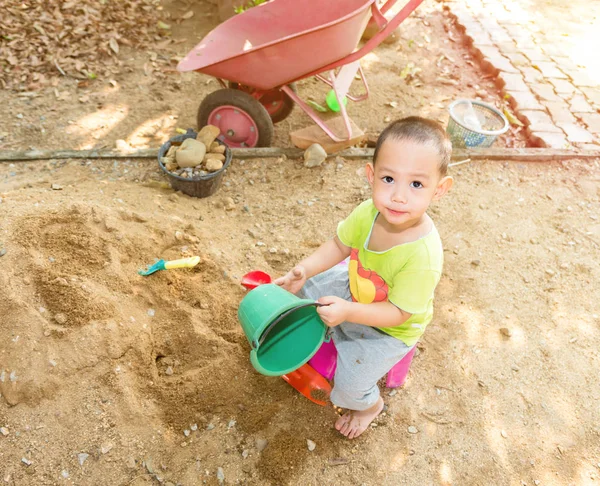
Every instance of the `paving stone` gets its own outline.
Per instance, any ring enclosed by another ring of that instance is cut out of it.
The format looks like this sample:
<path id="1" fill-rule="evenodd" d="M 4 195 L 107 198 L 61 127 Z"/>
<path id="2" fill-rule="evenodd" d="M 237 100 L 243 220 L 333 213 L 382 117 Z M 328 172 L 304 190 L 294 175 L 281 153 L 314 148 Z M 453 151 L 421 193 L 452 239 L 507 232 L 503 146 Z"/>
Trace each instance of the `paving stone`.
<path id="1" fill-rule="evenodd" d="M 490 37 L 496 42 L 509 42 L 513 40 L 511 36 L 503 29 L 499 28 L 501 29 L 497 29 L 489 31 Z"/>
<path id="2" fill-rule="evenodd" d="M 522 76 L 519 74 L 501 73 L 500 78 L 505 82 L 504 89 L 506 91 L 522 91 L 526 92 L 530 90 L 525 83 Z"/>
<path id="3" fill-rule="evenodd" d="M 567 55 L 566 52 L 550 39 L 551 40 L 545 39 L 541 42 L 542 51 L 549 56 L 554 56 L 563 57 Z"/>
<path id="4" fill-rule="evenodd" d="M 568 142 L 590 143 L 594 141 L 593 135 L 588 131 L 584 128 L 578 125 L 571 123 L 557 123 L 557 127 L 558 126 L 563 129 L 567 136 Z"/>
<path id="5" fill-rule="evenodd" d="M 595 113 L 595 109 L 590 105 L 584 95 L 580 94 L 574 94 L 570 101 L 570 108 L 573 113 Z"/>
<path id="6" fill-rule="evenodd" d="M 500 26 L 498 22 L 493 18 L 488 16 L 483 17 L 479 18 L 479 20 L 483 28 L 486 32 L 498 31 L 503 30 Z"/>
<path id="7" fill-rule="evenodd" d="M 569 105 L 564 101 L 546 101 L 545 105 L 553 120 L 556 124 L 563 123 L 575 123 L 576 121 L 575 117 L 571 114 Z"/>
<path id="8" fill-rule="evenodd" d="M 569 147 L 569 143 L 563 133 L 543 132 L 533 132 L 529 135 L 533 143 L 540 147 L 544 147 L 560 149 L 564 149 Z"/>
<path id="9" fill-rule="evenodd" d="M 577 70 L 563 69 L 566 74 L 572 81 L 572 83 L 578 87 L 583 87 L 600 88 L 600 81 L 596 81 L 591 78 L 581 69 Z"/>
<path id="10" fill-rule="evenodd" d="M 466 35 L 471 38 L 472 42 L 476 47 L 485 46 L 494 46 L 494 42 L 486 32 L 475 32 L 467 30 Z"/>
<path id="11" fill-rule="evenodd" d="M 562 130 L 556 126 L 549 115 L 545 111 L 537 110 L 523 110 L 519 112 L 520 118 L 524 118 L 527 123 L 530 132 L 547 132 L 564 134 Z"/>
<path id="12" fill-rule="evenodd" d="M 571 82 L 563 79 L 558 79 L 550 78 L 549 81 L 555 88 L 555 91 L 560 94 L 561 93 L 570 94 L 575 93 L 576 89 Z"/>
<path id="13" fill-rule="evenodd" d="M 523 75 L 525 82 L 531 86 L 531 84 L 539 83 L 543 83 L 544 81 L 543 75 L 537 70 L 531 67 L 518 66 L 520 70 Z M 552 91 L 553 89 L 551 85 Z"/>
<path id="14" fill-rule="evenodd" d="M 552 60 L 537 47 L 532 49 L 528 48 L 524 48 L 520 49 L 520 52 L 533 62 L 549 61 Z"/>
<path id="15" fill-rule="evenodd" d="M 560 67 L 562 71 L 567 70 L 577 71 L 581 69 L 570 57 L 556 56 L 550 56 L 552 60 Z"/>
<path id="16" fill-rule="evenodd" d="M 460 24 L 468 33 L 473 32 L 484 32 L 484 31 L 480 23 L 476 20 L 472 20 L 470 21 L 465 21 L 464 20 L 462 24 Z"/>
<path id="17" fill-rule="evenodd" d="M 519 91 L 505 90 L 508 95 L 510 95 L 510 101 L 511 105 L 516 111 L 525 110 L 543 110 L 544 108 L 533 94 L 531 91 Z"/>
<path id="18" fill-rule="evenodd" d="M 517 47 L 521 49 L 522 50 L 520 51 L 537 49 L 539 47 L 538 46 L 533 39 L 534 38 L 524 37 L 526 36 L 519 38 L 513 38 L 514 41 Z"/>
<path id="19" fill-rule="evenodd" d="M 529 85 L 531 89 L 538 97 L 544 101 L 552 101 L 559 102 L 563 100 L 556 94 L 554 90 L 554 86 L 546 83 L 532 83 Z"/>
<path id="20" fill-rule="evenodd" d="M 586 151 L 596 151 L 600 152 L 600 144 L 579 144 L 578 147 L 579 148 Z"/>
<path id="21" fill-rule="evenodd" d="M 558 69 L 554 62 L 537 61 L 533 67 L 535 67 L 540 70 L 540 71 L 546 78 L 567 79 L 567 75 Z"/>
<path id="22" fill-rule="evenodd" d="M 520 69 L 524 67 L 531 66 L 531 62 L 523 54 L 516 52 L 503 53 L 503 55 L 509 59 L 514 66 Z"/>
<path id="23" fill-rule="evenodd" d="M 497 43 L 497 46 L 503 55 L 505 55 L 508 53 L 518 53 L 520 52 L 515 43 L 511 40 L 510 42 L 501 42 Z"/>
<path id="24" fill-rule="evenodd" d="M 581 119 L 586 126 L 589 131 L 595 134 L 600 134 L 600 114 L 596 113 L 590 114 L 585 113 L 580 115 Z"/>
<path id="25" fill-rule="evenodd" d="M 581 87 L 581 91 L 585 94 L 586 98 L 594 104 L 599 105 L 600 107 L 600 89 L 596 89 L 585 87 Z"/>

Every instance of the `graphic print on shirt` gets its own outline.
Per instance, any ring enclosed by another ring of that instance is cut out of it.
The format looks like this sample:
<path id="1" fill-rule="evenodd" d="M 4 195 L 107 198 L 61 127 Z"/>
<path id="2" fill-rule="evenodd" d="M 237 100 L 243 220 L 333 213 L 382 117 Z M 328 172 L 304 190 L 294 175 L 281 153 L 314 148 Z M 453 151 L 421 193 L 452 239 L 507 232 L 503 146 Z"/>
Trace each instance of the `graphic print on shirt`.
<path id="1" fill-rule="evenodd" d="M 382 278 L 374 271 L 365 269 L 362 265 L 358 257 L 359 250 L 353 248 L 351 251 L 348 271 L 350 287 L 353 301 L 361 303 L 369 303 L 387 301 L 388 295 L 388 286 Z"/>

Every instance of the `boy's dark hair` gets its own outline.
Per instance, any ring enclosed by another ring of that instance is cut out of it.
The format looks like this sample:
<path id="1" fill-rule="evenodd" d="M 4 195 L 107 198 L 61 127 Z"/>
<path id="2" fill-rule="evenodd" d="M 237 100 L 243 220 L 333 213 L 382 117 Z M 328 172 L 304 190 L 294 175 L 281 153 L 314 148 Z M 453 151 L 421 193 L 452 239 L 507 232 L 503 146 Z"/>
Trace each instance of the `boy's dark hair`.
<path id="1" fill-rule="evenodd" d="M 375 165 L 379 151 L 386 140 L 390 138 L 397 140 L 409 140 L 425 144 L 432 144 L 437 151 L 440 157 L 440 163 L 439 170 L 442 177 L 446 176 L 449 162 L 451 156 L 452 146 L 449 138 L 445 131 L 438 122 L 428 119 L 415 116 L 411 116 L 393 122 L 382 131 L 377 141 L 373 159 L 373 165 Z"/>

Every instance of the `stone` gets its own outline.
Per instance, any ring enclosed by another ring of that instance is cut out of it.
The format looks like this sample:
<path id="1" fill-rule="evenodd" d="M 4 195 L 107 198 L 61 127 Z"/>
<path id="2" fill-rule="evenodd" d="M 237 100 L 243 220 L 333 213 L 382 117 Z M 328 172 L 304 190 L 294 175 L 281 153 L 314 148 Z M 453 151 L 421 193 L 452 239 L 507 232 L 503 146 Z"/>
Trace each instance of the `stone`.
<path id="1" fill-rule="evenodd" d="M 574 94 L 570 101 L 570 108 L 573 113 L 595 113 L 596 110 L 590 105 L 585 97 L 581 94 Z"/>
<path id="2" fill-rule="evenodd" d="M 176 160 L 179 167 L 184 168 L 192 168 L 202 163 L 203 160 L 206 153 L 206 146 L 201 142 L 190 138 L 184 140 L 181 145 L 177 150 L 176 155 Z"/>
<path id="3" fill-rule="evenodd" d="M 503 327 L 504 328 L 500 328 L 499 330 L 502 335 L 506 337 L 510 337 L 512 336 L 512 332 L 509 328 Z"/>
<path id="4" fill-rule="evenodd" d="M 241 454 L 244 459 L 246 459 L 249 455 L 249 451 L 248 449 L 244 449 Z"/>
<path id="5" fill-rule="evenodd" d="M 321 145 L 315 143 L 308 147 L 304 153 L 304 167 L 310 168 L 319 166 L 323 164 L 327 157 L 327 153 Z"/>
<path id="6" fill-rule="evenodd" d="M 0 257 L 4 256 L 5 254 L 6 256 L 7 250 L 3 248 L 1 249 L 0 250 Z"/>
<path id="7" fill-rule="evenodd" d="M 211 125 L 207 125 L 200 130 L 197 135 L 196 140 L 202 143 L 206 147 L 210 147 L 220 133 L 220 129 L 218 127 Z"/>
<path id="8" fill-rule="evenodd" d="M 600 114 L 596 113 L 592 114 L 586 114 L 581 114 L 580 117 L 582 121 L 587 127 L 589 131 L 595 134 L 600 134 Z"/>
<path id="9" fill-rule="evenodd" d="M 226 146 L 218 143 L 216 141 L 211 144 L 209 151 L 211 153 L 221 154 L 225 154 L 226 150 Z"/>
<path id="10" fill-rule="evenodd" d="M 552 118 L 555 123 L 576 123 L 576 119 L 572 114 L 569 106 L 565 101 L 561 100 L 562 101 L 549 101 L 545 102 L 545 105 Z"/>
<path id="11" fill-rule="evenodd" d="M 515 110 L 519 111 L 522 110 L 543 110 L 544 108 L 537 100 L 531 91 L 515 91 L 507 90 L 506 94 L 510 95 L 511 99 L 510 100 L 511 104 Z"/>
<path id="12" fill-rule="evenodd" d="M 411 426 L 408 427 L 408 432 L 411 434 L 417 434 L 419 432 L 417 428 L 417 427 L 411 425 Z"/>
<path id="13" fill-rule="evenodd" d="M 545 111 L 535 110 L 523 110 L 518 113 L 526 120 L 529 132 L 540 131 L 558 133 L 563 134 L 562 130 L 556 126 L 550 116 Z"/>
<path id="14" fill-rule="evenodd" d="M 314 451 L 316 447 L 316 443 L 313 441 L 309 439 L 307 439 L 307 446 L 309 451 Z"/>
<path id="15" fill-rule="evenodd" d="M 207 171 L 210 172 L 215 172 L 221 170 L 223 166 L 223 162 L 220 160 L 211 158 L 206 161 L 206 165 L 205 166 Z"/>
<path id="16" fill-rule="evenodd" d="M 562 129 L 563 129 L 567 136 L 567 140 L 572 143 L 590 143 L 594 141 L 593 135 L 584 128 L 575 124 L 571 123 L 556 123 Z"/>
<path id="17" fill-rule="evenodd" d="M 503 430 L 501 431 L 501 435 L 503 438 L 507 438 L 507 434 L 505 430 Z"/>
<path id="18" fill-rule="evenodd" d="M 561 149 L 565 149 L 569 148 L 569 143 L 563 133 L 545 132 L 539 132 L 531 132 L 530 136 L 533 142 L 539 147 L 544 147 Z"/>
<path id="19" fill-rule="evenodd" d="M 82 466 L 89 456 L 89 454 L 85 453 L 79 453 L 77 457 L 78 457 L 79 464 Z"/>
<path id="20" fill-rule="evenodd" d="M 236 206 L 234 201 L 231 197 L 227 197 L 222 200 L 223 207 L 226 211 L 230 211 L 234 209 L 235 209 Z"/>
<path id="21" fill-rule="evenodd" d="M 215 427 L 215 425 L 211 423 L 209 423 L 206 428 L 207 431 L 213 430 Z"/>
<path id="22" fill-rule="evenodd" d="M 51 184 L 51 189 L 54 190 L 63 190 L 63 186 L 62 186 L 58 184 Z"/>
<path id="23" fill-rule="evenodd" d="M 0 427 L 0 434 L 4 435 L 2 436 L 7 436 L 9 434 L 9 430 L 5 427 Z"/>
<path id="24" fill-rule="evenodd" d="M 30 466 L 32 463 L 32 461 L 31 461 L 25 457 L 24 456 L 21 460 L 21 462 L 23 462 L 26 466 Z"/>
<path id="25" fill-rule="evenodd" d="M 204 162 L 206 162 L 210 159 L 218 160 L 222 162 L 224 162 L 226 159 L 225 155 L 219 153 L 215 153 L 209 152 L 211 153 L 207 153 L 204 158 Z"/>
<path id="26" fill-rule="evenodd" d="M 530 90 L 525 83 L 523 78 L 520 74 L 516 74 L 501 72 L 500 77 L 504 83 L 504 90 L 508 92 L 509 91 L 520 91 L 527 92 Z"/>
<path id="27" fill-rule="evenodd" d="M 546 101 L 551 101 L 558 102 L 563 100 L 559 97 L 554 90 L 554 88 L 551 84 L 545 83 L 530 83 L 530 88 L 541 100 Z"/>
<path id="28" fill-rule="evenodd" d="M 165 371 L 165 374 L 168 376 L 172 376 L 174 372 L 172 367 L 170 366 L 169 365 Z"/>
<path id="29" fill-rule="evenodd" d="M 556 92 L 560 94 L 560 93 L 565 94 L 571 94 L 576 92 L 575 86 L 569 81 L 564 79 L 560 79 L 550 78 L 549 81 L 554 87 Z"/>
<path id="30" fill-rule="evenodd" d="M 190 430 L 186 429 L 187 430 L 183 430 L 185 431 L 183 432 L 186 437 L 188 437 L 190 434 L 191 433 Z"/>
<path id="31" fill-rule="evenodd" d="M 218 467 L 216 477 L 217 475 L 217 479 L 221 485 L 222 484 L 224 483 L 225 477 L 223 469 L 220 467 Z"/>
<path id="32" fill-rule="evenodd" d="M 477 259 L 476 260 L 472 260 L 471 263 L 474 266 L 479 266 L 481 263 L 481 261 Z"/>
<path id="33" fill-rule="evenodd" d="M 113 444 L 111 443 L 106 443 L 101 446 L 101 453 L 103 454 L 107 454 L 113 448 Z"/>
<path id="34" fill-rule="evenodd" d="M 549 61 L 551 62 L 545 61 L 539 61 L 535 63 L 534 67 L 540 71 L 543 75 L 546 78 L 567 79 L 567 75 L 560 70 L 557 66 L 555 62 Z"/>
<path id="35" fill-rule="evenodd" d="M 255 444 L 256 448 L 259 452 L 261 452 L 267 447 L 268 443 L 269 442 L 265 439 L 259 438 L 255 440 Z"/>
<path id="36" fill-rule="evenodd" d="M 54 315 L 54 319 L 58 324 L 62 325 L 66 324 L 68 319 L 67 318 L 65 314 L 61 313 L 58 313 Z"/>

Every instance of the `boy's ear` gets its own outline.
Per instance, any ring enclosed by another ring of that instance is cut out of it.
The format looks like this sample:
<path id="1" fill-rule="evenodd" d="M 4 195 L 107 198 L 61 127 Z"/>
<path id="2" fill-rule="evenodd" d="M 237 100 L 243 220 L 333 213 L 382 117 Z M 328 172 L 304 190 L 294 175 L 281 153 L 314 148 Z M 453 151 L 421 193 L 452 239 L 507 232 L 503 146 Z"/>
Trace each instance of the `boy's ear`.
<path id="1" fill-rule="evenodd" d="M 365 171 L 369 183 L 371 187 L 373 186 L 374 178 L 374 168 L 373 164 L 370 162 L 366 164 Z"/>
<path id="2" fill-rule="evenodd" d="M 439 181 L 435 191 L 433 199 L 438 200 L 444 196 L 451 188 L 453 185 L 453 178 L 450 176 L 445 176 Z"/>

